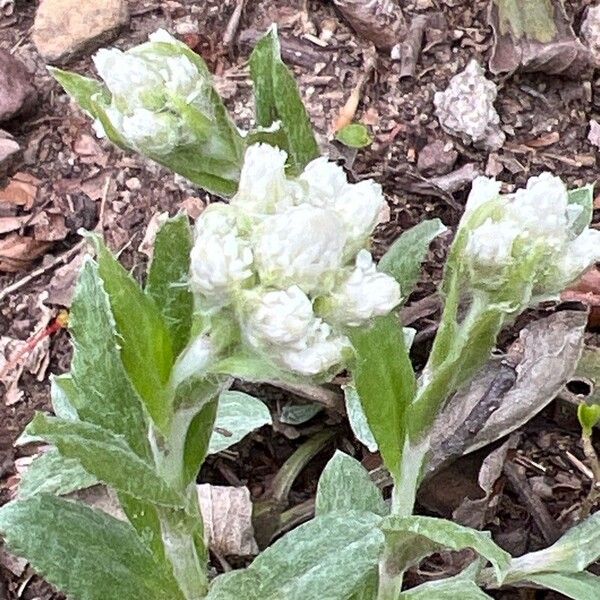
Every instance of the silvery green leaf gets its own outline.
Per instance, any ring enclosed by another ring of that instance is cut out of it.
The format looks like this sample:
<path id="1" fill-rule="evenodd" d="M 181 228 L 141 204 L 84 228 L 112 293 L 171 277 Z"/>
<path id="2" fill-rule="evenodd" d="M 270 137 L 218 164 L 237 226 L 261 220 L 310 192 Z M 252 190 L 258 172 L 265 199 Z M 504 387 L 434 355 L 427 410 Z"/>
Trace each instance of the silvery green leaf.
<path id="1" fill-rule="evenodd" d="M 56 446 L 62 456 L 78 460 L 84 469 L 104 483 L 116 489 L 141 499 L 171 507 L 179 507 L 183 505 L 182 497 L 156 474 L 152 465 L 142 459 L 129 448 L 123 438 L 90 423 L 63 420 L 38 413 L 26 429 L 30 434 L 44 439 Z"/>
<path id="2" fill-rule="evenodd" d="M 299 425 L 305 423 L 310 420 L 322 411 L 323 407 L 315 403 L 309 404 L 295 404 L 291 403 L 286 405 L 282 408 L 280 418 L 279 417 L 280 422 L 289 425 Z"/>
<path id="3" fill-rule="evenodd" d="M 253 600 L 323 600 L 346 600 L 362 588 L 365 579 L 377 565 L 383 542 L 383 537 L 377 526 L 382 518 L 371 513 L 352 511 L 341 513 L 331 513 L 317 517 L 293 530 L 264 551 L 246 570 L 217 577 L 213 583 L 206 600 L 230 600 L 240 595 L 240 589 L 244 592 L 243 597 Z"/>
<path id="4" fill-rule="evenodd" d="M 569 530 L 556 542 L 548 548 L 526 554 L 512 560 L 506 582 L 520 581 L 528 578 L 528 576 L 543 572 L 553 571 L 568 573 L 574 573 L 582 571 L 589 565 L 600 558 L 600 512 L 597 512 Z"/>
<path id="5" fill-rule="evenodd" d="M 154 245 L 153 257 L 149 270 L 145 292 L 152 298 L 159 309 L 171 334 L 173 352 L 175 356 L 179 355 L 189 340 L 192 323 L 193 307 L 193 297 L 188 284 L 190 253 L 193 245 L 191 229 L 186 215 L 182 214 L 165 222 L 157 233 Z"/>
<path id="6" fill-rule="evenodd" d="M 343 386 L 344 395 L 347 415 L 351 429 L 358 440 L 372 453 L 377 452 L 378 448 L 377 443 L 369 427 L 366 416 L 363 409 L 360 398 L 353 384 L 350 383 Z"/>
<path id="7" fill-rule="evenodd" d="M 256 119 L 258 125 L 267 128 L 277 121 L 281 121 L 281 129 L 285 134 L 286 144 L 283 149 L 287 151 L 292 174 L 299 174 L 308 163 L 319 156 L 319 150 L 307 112 L 304 106 L 292 74 L 282 61 L 280 54 L 280 46 L 276 27 L 274 25 L 257 44 L 250 58 L 250 69 L 255 91 Z"/>
<path id="8" fill-rule="evenodd" d="M 423 516 L 414 516 L 406 517 L 388 516 L 382 521 L 381 528 L 386 536 L 386 540 L 402 553 L 405 564 L 416 564 L 425 557 L 441 549 L 461 550 L 467 548 L 471 548 L 493 565 L 497 583 L 501 585 L 507 573 L 511 559 L 510 555 L 493 542 L 489 533 L 461 526 L 445 519 Z"/>
<path id="9" fill-rule="evenodd" d="M 377 569 L 373 569 L 370 573 L 368 573 L 357 589 L 349 599 L 350 600 L 376 600 L 379 586 L 379 578 Z"/>
<path id="10" fill-rule="evenodd" d="M 586 571 L 578 573 L 541 573 L 533 576 L 528 580 L 532 583 L 543 586 L 575 600 L 594 600 L 598 597 L 600 589 L 600 577 Z"/>
<path id="11" fill-rule="evenodd" d="M 447 580 L 432 581 L 418 586 L 400 594 L 401 600 L 473 600 L 491 600 L 492 597 L 482 591 L 475 582 L 466 579 L 454 578 Z"/>
<path id="12" fill-rule="evenodd" d="M 160 312 L 153 300 L 143 292 L 140 286 L 116 259 L 97 236 L 90 236 L 97 253 L 98 271 L 107 293 L 119 336 L 120 354 L 128 376 L 142 399 L 151 418 L 161 431 L 166 431 L 171 415 L 173 395 L 169 385 L 171 371 L 174 359 L 170 333 Z"/>
<path id="13" fill-rule="evenodd" d="M 70 374 L 57 375 L 50 375 L 51 387 L 51 398 L 53 411 L 56 416 L 64 419 L 77 420 L 78 416 L 72 399 L 76 398 L 77 390 L 72 377 Z"/>
<path id="14" fill-rule="evenodd" d="M 356 353 L 356 365 L 353 370 L 354 383 L 370 428 L 376 440 L 386 466 L 393 476 L 399 476 L 403 449 L 405 445 L 407 425 L 405 419 L 406 413 L 416 391 L 416 380 L 406 348 L 403 329 L 396 315 L 392 313 L 387 316 L 376 318 L 371 326 L 349 330 L 349 336 Z"/>
<path id="15" fill-rule="evenodd" d="M 69 400 L 82 420 L 88 421 L 124 437 L 132 449 L 141 456 L 150 457 L 150 450 L 147 438 L 147 425 L 141 400 L 131 383 L 120 356 L 110 302 L 98 273 L 97 265 L 92 260 L 86 260 L 76 287 L 69 320 L 74 343 L 74 354 L 71 367 L 72 384 L 65 381 L 63 387 L 68 393 Z"/>
<path id="16" fill-rule="evenodd" d="M 337 451 L 324 468 L 319 480 L 315 504 L 315 515 L 321 515 L 338 511 L 365 510 L 385 517 L 389 512 L 380 491 L 370 478 L 368 471 L 357 460 L 346 454 Z"/>
<path id="17" fill-rule="evenodd" d="M 589 225 L 592 219 L 594 204 L 594 184 L 590 184 L 583 187 L 568 191 L 568 199 L 569 205 L 576 205 L 582 208 L 578 217 L 576 218 L 571 227 L 573 234 L 578 235 L 582 233 Z"/>
<path id="18" fill-rule="evenodd" d="M 412 292 L 419 279 L 422 262 L 425 260 L 430 245 L 433 239 L 442 233 L 447 229 L 438 218 L 424 221 L 401 234 L 378 263 L 378 270 L 388 274 L 396 279 L 400 285 L 402 296 L 406 299 Z"/>
<path id="19" fill-rule="evenodd" d="M 146 600 L 184 600 L 182 595 L 170 572 L 158 563 L 143 544 L 131 526 L 105 514 L 83 505 L 44 494 L 40 494 L 28 499 L 9 503 L 0 509 L 0 532 L 11 551 L 31 562 L 32 566 L 50 582 L 77 600 L 120 600 L 138 598 Z"/>
<path id="20" fill-rule="evenodd" d="M 48 493 L 56 495 L 65 495 L 75 491 L 96 485 L 99 479 L 85 471 L 77 459 L 64 457 L 57 450 L 53 449 L 36 458 L 22 476 L 19 488 L 19 498 L 26 498 L 41 493 Z"/>
<path id="21" fill-rule="evenodd" d="M 214 429 L 209 445 L 208 454 L 220 452 L 238 442 L 248 434 L 264 425 L 272 423 L 270 412 L 264 402 L 250 395 L 236 391 L 227 391 L 220 394 Z"/>

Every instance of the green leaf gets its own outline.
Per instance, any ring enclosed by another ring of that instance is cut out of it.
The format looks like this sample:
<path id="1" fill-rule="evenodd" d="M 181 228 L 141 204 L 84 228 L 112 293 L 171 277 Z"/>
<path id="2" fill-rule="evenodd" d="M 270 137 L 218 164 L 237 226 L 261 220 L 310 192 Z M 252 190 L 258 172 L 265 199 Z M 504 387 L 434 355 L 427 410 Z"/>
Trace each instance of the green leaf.
<path id="1" fill-rule="evenodd" d="M 594 184 L 589 184 L 589 185 L 569 191 L 568 194 L 568 199 L 569 205 L 577 205 L 581 207 L 581 212 L 574 222 L 571 227 L 572 232 L 576 235 L 581 234 L 590 224 L 593 216 L 594 194 Z"/>
<path id="2" fill-rule="evenodd" d="M 531 575 L 539 573 L 552 571 L 570 573 L 582 572 L 587 566 L 600 558 L 600 512 L 596 512 L 581 523 L 570 529 L 556 542 L 548 548 L 526 554 L 512 560 L 507 578 L 507 583 L 523 580 L 529 580 Z"/>
<path id="3" fill-rule="evenodd" d="M 399 476 L 402 454 L 405 443 L 406 429 L 405 416 L 416 389 L 416 380 L 406 348 L 403 329 L 395 314 L 391 313 L 387 316 L 375 319 L 371 327 L 350 329 L 349 336 L 356 352 L 356 365 L 354 369 L 354 382 L 370 428 L 380 449 L 385 465 L 395 478 Z"/>
<path id="4" fill-rule="evenodd" d="M 319 156 L 319 150 L 308 115 L 301 98 L 294 77 L 282 61 L 280 54 L 280 46 L 276 27 L 274 25 L 269 31 L 257 44 L 250 58 L 250 72 L 254 84 L 257 125 L 268 128 L 276 121 L 280 121 L 288 143 L 284 148 L 288 153 L 292 174 L 299 174 L 308 163 Z"/>
<path id="5" fill-rule="evenodd" d="M 108 91 L 101 82 L 78 74 L 73 72 L 66 71 L 53 67 L 47 67 L 50 73 L 64 89 L 70 97 L 74 99 L 81 107 L 85 111 L 94 117 L 96 116 L 92 100 L 93 96 L 98 95 L 108 103 L 111 99 Z"/>
<path id="6" fill-rule="evenodd" d="M 331 513 L 317 517 L 293 530 L 275 543 L 258 556 L 247 570 L 215 578 L 206 600 L 230 600 L 237 597 L 260 600 L 305 600 L 309 599 L 346 600 L 364 584 L 365 577 L 376 567 L 382 547 L 383 537 L 377 527 L 380 517 L 371 513 L 353 511 L 341 513 Z"/>
<path id="7" fill-rule="evenodd" d="M 69 319 L 74 346 L 74 356 L 72 362 L 72 383 L 61 379 L 59 386 L 67 396 L 70 403 L 76 410 L 80 418 L 125 437 L 131 448 L 143 457 L 150 457 L 150 451 L 147 438 L 147 426 L 141 400 L 132 385 L 122 363 L 115 335 L 115 324 L 111 312 L 109 300 L 98 273 L 97 265 L 91 260 L 87 260 L 82 270 L 75 292 Z"/>
<path id="8" fill-rule="evenodd" d="M 562 594 L 574 600 L 594 600 L 598 597 L 600 589 L 600 577 L 586 571 L 579 573 L 541 573 L 530 578 L 529 582 L 540 585 Z"/>
<path id="9" fill-rule="evenodd" d="M 171 415 L 173 393 L 169 386 L 170 373 L 174 360 L 169 331 L 162 316 L 153 300 L 144 293 L 138 284 L 126 271 L 96 235 L 91 237 L 97 252 L 98 271 L 106 289 L 120 338 L 121 358 L 130 379 L 143 400 L 150 416 L 161 431 L 166 431 Z"/>
<path id="10" fill-rule="evenodd" d="M 154 247 L 153 259 L 148 274 L 148 278 L 145 291 L 147 295 L 151 297 L 160 311 L 171 334 L 173 352 L 174 356 L 178 356 L 188 343 L 192 324 L 193 308 L 193 296 L 188 285 L 190 254 L 193 244 L 192 235 L 187 216 L 182 214 L 163 224 L 156 236 Z"/>
<path id="11" fill-rule="evenodd" d="M 600 405 L 596 404 L 592 405 L 581 403 L 578 407 L 577 413 L 580 424 L 585 434 L 591 436 L 593 427 L 595 427 L 600 421 Z"/>
<path id="12" fill-rule="evenodd" d="M 424 221 L 404 232 L 398 237 L 379 262 L 378 269 L 396 279 L 400 285 L 402 295 L 406 299 L 412 292 L 420 276 L 421 265 L 426 258 L 430 244 L 434 238 L 446 231 L 446 228 L 438 218 Z"/>
<path id="13" fill-rule="evenodd" d="M 119 600 L 139 598 L 146 600 L 185 600 L 169 572 L 165 571 L 142 544 L 131 526 L 105 514 L 83 505 L 44 494 L 6 505 L 0 509 L 0 530 L 12 552 L 29 560 L 34 568 L 50 582 L 77 600 Z"/>
<path id="14" fill-rule="evenodd" d="M 167 506 L 179 507 L 183 505 L 183 500 L 154 470 L 153 466 L 143 460 L 129 448 L 123 439 L 93 424 L 63 420 L 38 413 L 28 426 L 27 431 L 30 435 L 40 437 L 54 444 L 63 456 L 78 460 L 85 470 L 109 486 L 138 498 Z"/>
<path id="15" fill-rule="evenodd" d="M 361 583 L 358 588 L 348 600 L 376 600 L 379 586 L 379 579 L 377 569 L 373 569 L 364 579 Z"/>
<path id="16" fill-rule="evenodd" d="M 78 420 L 78 415 L 74 404 L 77 396 L 77 390 L 71 374 L 63 374 L 58 376 L 54 375 L 50 375 L 51 389 L 51 394 L 52 408 L 55 415 L 63 419 Z"/>
<path id="17" fill-rule="evenodd" d="M 282 407 L 280 416 L 279 418 L 280 422 L 289 425 L 300 425 L 309 421 L 323 411 L 323 407 L 315 403 L 299 404 L 290 403 Z"/>
<path id="18" fill-rule="evenodd" d="M 525 37 L 543 43 L 550 43 L 558 33 L 554 17 L 554 9 L 552 3 L 547 0 L 530 0 L 526 5 L 514 0 L 493 0 L 497 6 L 500 31 L 503 34 L 512 34 L 517 40 Z"/>
<path id="19" fill-rule="evenodd" d="M 366 126 L 360 123 L 351 123 L 340 130 L 336 133 L 335 138 L 347 147 L 360 149 L 370 145 L 373 141 L 373 138 Z"/>
<path id="20" fill-rule="evenodd" d="M 208 451 L 209 455 L 220 452 L 236 443 L 253 431 L 272 422 L 271 416 L 268 408 L 262 401 L 245 393 L 234 391 L 227 391 L 220 394 L 216 419 Z"/>
<path id="21" fill-rule="evenodd" d="M 350 383 L 343 386 L 347 417 L 351 428 L 355 436 L 362 444 L 366 446 L 369 451 L 373 453 L 378 451 L 378 445 L 369 427 L 365 413 L 362 406 L 360 398 L 353 383 Z"/>
<path id="22" fill-rule="evenodd" d="M 81 489 L 87 488 L 97 484 L 99 479 L 85 471 L 78 460 L 64 457 L 57 451 L 53 449 L 36 458 L 22 476 L 19 488 L 19 497 L 26 498 L 42 493 L 48 493 L 56 495 L 65 495 Z"/>
<path id="23" fill-rule="evenodd" d="M 385 517 L 389 512 L 380 491 L 370 478 L 368 471 L 362 466 L 360 462 L 346 454 L 337 451 L 326 465 L 319 479 L 315 504 L 315 515 L 322 515 L 337 511 L 365 510 Z"/>
<path id="24" fill-rule="evenodd" d="M 398 556 L 402 554 L 401 564 L 416 564 L 425 557 L 441 549 L 461 550 L 470 547 L 493 565 L 498 584 L 501 585 L 507 573 L 511 559 L 510 555 L 494 543 L 488 533 L 461 526 L 445 519 L 422 516 L 399 517 L 395 516 L 389 516 L 382 521 L 381 528 L 385 534 L 387 543 L 398 549 Z"/>
<path id="25" fill-rule="evenodd" d="M 400 594 L 400 600 L 456 600 L 460 598 L 460 600 L 489 600 L 493 598 L 482 591 L 475 582 L 464 579 L 454 578 L 447 580 L 432 581 L 418 586 Z"/>

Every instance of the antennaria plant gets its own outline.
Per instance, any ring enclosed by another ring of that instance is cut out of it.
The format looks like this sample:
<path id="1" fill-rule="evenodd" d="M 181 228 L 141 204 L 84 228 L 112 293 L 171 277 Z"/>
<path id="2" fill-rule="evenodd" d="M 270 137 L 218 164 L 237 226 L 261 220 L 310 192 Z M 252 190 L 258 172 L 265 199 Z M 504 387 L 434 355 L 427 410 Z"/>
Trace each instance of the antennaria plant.
<path id="1" fill-rule="evenodd" d="M 342 168 L 322 157 L 291 74 L 281 61 L 274 28 L 258 44 L 249 63 L 255 88 L 257 129 L 243 134 L 237 130 L 216 93 L 202 59 L 163 31 L 130 51 L 101 50 L 94 60 L 104 83 L 55 69 L 57 80 L 94 120 L 97 130 L 124 149 L 138 151 L 230 201 L 210 204 L 192 229 L 182 214 L 164 223 L 142 288 L 96 236 L 88 236 L 96 256 L 83 265 L 72 308 L 70 327 L 75 349 L 70 373 L 52 380 L 53 417 L 38 413 L 20 441 L 46 440 L 56 449 L 38 459 L 24 480 L 19 499 L 0 509 L 0 530 L 8 545 L 66 593 L 79 600 L 194 600 L 273 599 L 382 600 L 447 598 L 480 599 L 501 586 L 544 586 L 580 600 L 596 598 L 599 581 L 586 567 L 600 556 L 600 516 L 591 515 L 549 548 L 514 559 L 494 543 L 490 535 L 441 519 L 413 514 L 416 494 L 426 469 L 432 425 L 449 397 L 472 378 L 488 359 L 501 329 L 527 308 L 554 297 L 600 257 L 600 232 L 589 229 L 593 200 L 590 186 L 569 192 L 560 180 L 545 172 L 511 195 L 502 195 L 497 181 L 476 179 L 449 254 L 442 286 L 445 308 L 429 359 L 419 376 L 412 368 L 407 349 L 408 336 L 395 313 L 411 292 L 430 241 L 444 229 L 439 221 L 425 222 L 402 235 L 377 266 L 367 247 L 384 201 L 380 186 L 371 180 L 349 183 Z M 194 481 L 207 453 L 227 447 L 214 423 L 242 405 L 256 428 L 270 419 L 256 399 L 227 392 L 233 377 L 256 381 L 325 382 L 344 369 L 353 376 L 345 391 L 358 402 L 394 485 L 387 503 L 358 460 L 337 451 L 319 480 L 314 518 L 276 541 L 246 568 L 208 579 L 208 555 Z M 481 557 L 457 576 L 403 590 L 403 573 L 436 551 L 471 548 Z M 62 496 L 99 482 L 115 491 L 126 520 L 120 520 Z M 585 427 L 598 415 L 581 414 Z"/>

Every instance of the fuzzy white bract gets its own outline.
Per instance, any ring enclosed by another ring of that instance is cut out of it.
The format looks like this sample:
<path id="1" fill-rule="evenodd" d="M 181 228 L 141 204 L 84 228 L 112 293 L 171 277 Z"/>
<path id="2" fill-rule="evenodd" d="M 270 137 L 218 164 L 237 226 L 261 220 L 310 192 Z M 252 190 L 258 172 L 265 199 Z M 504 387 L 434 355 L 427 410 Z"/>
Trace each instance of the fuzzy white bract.
<path id="1" fill-rule="evenodd" d="M 287 177 L 285 172 L 286 152 L 265 144 L 256 144 L 247 148 L 238 191 L 228 205 L 212 204 L 197 220 L 194 246 L 191 257 L 191 284 L 201 310 L 213 315 L 223 309 L 235 316 L 243 342 L 251 350 L 284 370 L 307 376 L 316 376 L 342 369 L 350 343 L 342 328 L 363 324 L 373 317 L 390 313 L 400 302 L 400 286 L 389 276 L 378 272 L 366 246 L 385 202 L 380 186 L 371 181 L 350 184 L 342 168 L 323 157 L 312 161 L 298 178 Z"/>
<path id="2" fill-rule="evenodd" d="M 111 94 L 110 106 L 104 107 L 107 118 L 124 143 L 134 149 L 150 155 L 165 156 L 172 152 L 176 147 L 193 141 L 192 134 L 184 124 L 179 114 L 183 107 L 192 107 L 201 113 L 203 119 L 210 121 L 213 117 L 207 97 L 209 90 L 207 77 L 185 53 L 181 43 L 164 31 L 160 30 L 150 36 L 150 41 L 125 52 L 114 48 L 99 50 L 93 58 L 97 70 Z M 95 128 L 98 134 L 105 133 L 103 127 L 98 122 Z"/>
<path id="3" fill-rule="evenodd" d="M 505 291 L 520 280 L 524 287 L 531 290 L 529 302 L 555 296 L 600 258 L 600 232 L 576 225 L 584 207 L 570 198 L 566 186 L 559 178 L 547 173 L 530 179 L 524 189 L 519 189 L 514 194 L 499 196 L 499 182 L 480 178 L 475 181 L 461 226 L 467 235 L 464 254 L 471 273 L 470 278 L 474 287 L 496 292 Z"/>

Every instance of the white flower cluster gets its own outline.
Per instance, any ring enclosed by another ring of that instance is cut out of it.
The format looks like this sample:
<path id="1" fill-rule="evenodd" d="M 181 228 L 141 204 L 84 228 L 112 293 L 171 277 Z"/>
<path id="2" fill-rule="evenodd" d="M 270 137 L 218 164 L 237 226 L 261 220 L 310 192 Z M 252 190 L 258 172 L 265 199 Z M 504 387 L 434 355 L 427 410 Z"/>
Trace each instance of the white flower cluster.
<path id="1" fill-rule="evenodd" d="M 190 141 L 190 133 L 182 124 L 178 114 L 182 106 L 195 106 L 211 118 L 207 97 L 208 85 L 206 78 L 192 61 L 180 51 L 181 43 L 164 30 L 159 30 L 149 36 L 149 42 L 123 52 L 115 48 L 99 50 L 93 58 L 97 70 L 112 95 L 111 104 L 105 111 L 110 124 L 130 147 L 142 152 L 161 156 L 171 153 L 177 146 Z M 99 136 L 105 136 L 105 129 L 98 119 L 94 125 Z"/>
<path id="2" fill-rule="evenodd" d="M 488 150 L 495 150 L 501 148 L 505 140 L 505 135 L 499 126 L 500 118 L 494 107 L 497 91 L 496 85 L 491 81 L 485 78 L 483 68 L 473 59 L 468 65 L 466 69 L 452 78 L 447 89 L 442 92 L 436 92 L 434 99 L 436 114 L 443 129 L 449 133 L 460 136 L 466 143 L 473 143 Z"/>
<path id="3" fill-rule="evenodd" d="M 509 195 L 500 195 L 500 183 L 494 180 L 481 177 L 475 180 L 467 204 L 463 222 L 468 234 L 465 253 L 471 269 L 471 277 L 474 285 L 490 290 L 501 290 L 512 275 L 519 273 L 525 263 L 529 264 L 531 292 L 534 299 L 549 298 L 556 295 L 594 263 L 600 260 L 600 231 L 587 228 L 589 223 L 581 223 L 583 207 L 575 202 L 570 202 L 566 186 L 559 178 L 546 172 L 528 181 L 526 188 Z"/>
<path id="4" fill-rule="evenodd" d="M 376 316 L 388 314 L 400 301 L 400 287 L 394 279 L 377 271 L 370 254 L 365 248 L 385 202 L 380 186 L 371 181 L 349 184 L 342 168 L 322 157 L 312 161 L 297 179 L 287 178 L 285 174 L 286 153 L 269 145 L 257 144 L 247 149 L 238 191 L 228 205 L 218 203 L 210 205 L 197 220 L 191 260 L 191 285 L 198 298 L 200 307 L 208 313 L 231 310 L 238 319 L 245 344 L 286 370 L 310 376 L 330 371 L 343 363 L 343 354 L 350 343 L 342 332 L 343 326 L 357 326 Z"/>

